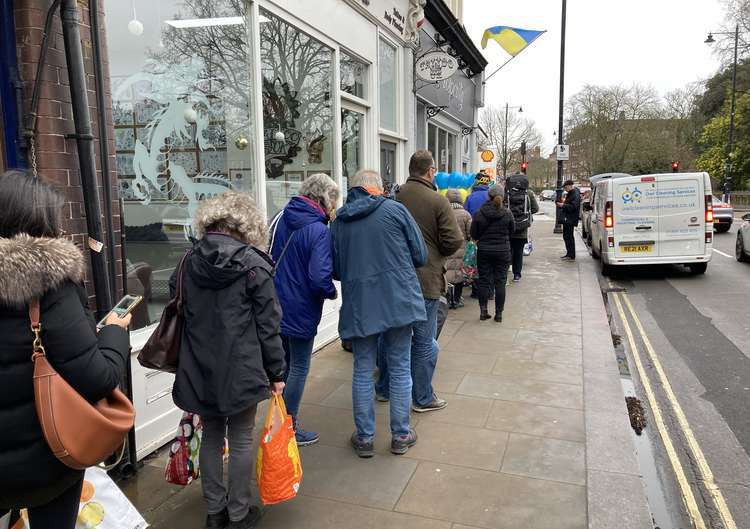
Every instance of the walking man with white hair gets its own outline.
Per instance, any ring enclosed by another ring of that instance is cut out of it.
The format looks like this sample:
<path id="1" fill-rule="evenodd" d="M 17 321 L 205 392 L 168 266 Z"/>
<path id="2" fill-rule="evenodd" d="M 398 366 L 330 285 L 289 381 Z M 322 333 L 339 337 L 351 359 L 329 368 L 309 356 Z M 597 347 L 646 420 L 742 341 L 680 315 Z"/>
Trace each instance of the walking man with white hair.
<path id="1" fill-rule="evenodd" d="M 427 320 L 416 270 L 427 262 L 427 248 L 415 220 L 404 206 L 383 196 L 383 185 L 380 176 L 374 171 L 362 170 L 353 177 L 345 205 L 339 210 L 331 228 L 334 241 L 334 276 L 341 281 L 342 301 L 339 322 L 339 333 L 342 339 L 352 341 L 354 357 L 352 392 L 355 429 L 350 442 L 360 457 L 372 457 L 374 453 L 373 443 L 375 432 L 374 386 L 373 373 L 381 337 L 387 357 L 389 373 L 391 452 L 398 455 L 406 453 L 417 440 L 416 432 L 410 427 L 411 379 L 411 342 L 413 325 Z"/>

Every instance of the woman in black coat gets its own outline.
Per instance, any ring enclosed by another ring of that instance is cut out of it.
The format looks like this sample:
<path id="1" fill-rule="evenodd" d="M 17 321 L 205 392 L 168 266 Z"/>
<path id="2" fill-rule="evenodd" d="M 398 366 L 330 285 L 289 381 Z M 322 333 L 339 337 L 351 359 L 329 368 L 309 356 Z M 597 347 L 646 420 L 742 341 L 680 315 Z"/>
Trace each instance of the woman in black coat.
<path id="1" fill-rule="evenodd" d="M 90 401 L 97 401 L 109 394 L 119 383 L 129 352 L 128 326 L 130 315 L 122 318 L 110 313 L 103 329 L 97 334 L 94 320 L 87 306 L 87 296 L 83 286 L 85 263 L 83 255 L 74 243 L 61 237 L 61 216 L 64 199 L 48 185 L 20 171 L 11 171 L 0 176 L 0 337 L 0 426 L 0 518 L 10 509 L 27 508 L 32 529 L 73 529 L 76 523 L 84 472 L 67 467 L 54 456 L 46 443 L 36 413 L 33 387 L 32 338 L 27 304 L 34 298 L 40 299 L 42 335 L 49 363 L 76 391 Z"/>
<path id="2" fill-rule="evenodd" d="M 284 384 L 285 360 L 280 333 L 281 313 L 272 277 L 273 267 L 269 257 L 260 249 L 268 241 L 266 220 L 248 194 L 230 192 L 202 202 L 195 215 L 195 231 L 199 239 L 185 261 L 182 288 L 184 312 L 184 323 L 179 365 L 173 390 L 174 401 L 181 409 L 200 414 L 203 422 L 203 434 L 199 457 L 203 495 L 207 505 L 206 528 L 244 529 L 253 526 L 260 516 L 259 508 L 251 506 L 252 435 L 257 404 L 269 397 L 269 390 L 281 394 Z M 223 451 L 225 434 L 229 442 L 228 488 L 223 481 Z M 170 283 L 172 295 L 176 293 L 178 269 L 174 271 Z"/>
<path id="3" fill-rule="evenodd" d="M 508 270 L 511 260 L 511 237 L 514 232 L 515 226 L 513 215 L 503 204 L 503 188 L 497 185 L 489 189 L 489 198 L 473 216 L 471 227 L 471 237 L 478 243 L 477 262 L 479 290 L 480 320 L 486 320 L 490 318 L 487 305 L 494 285 L 495 296 L 495 322 L 501 322 L 505 301 L 505 289 Z"/>

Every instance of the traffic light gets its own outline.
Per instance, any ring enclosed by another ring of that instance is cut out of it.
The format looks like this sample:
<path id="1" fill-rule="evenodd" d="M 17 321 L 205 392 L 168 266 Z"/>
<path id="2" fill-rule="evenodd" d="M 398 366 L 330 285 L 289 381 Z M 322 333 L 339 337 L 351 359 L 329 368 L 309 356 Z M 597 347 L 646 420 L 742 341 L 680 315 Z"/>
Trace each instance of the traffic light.
<path id="1" fill-rule="evenodd" d="M 525 157 L 526 155 L 527 149 L 527 145 L 525 140 L 524 139 L 521 143 L 520 149 L 520 153 L 522 157 Z"/>
<path id="2" fill-rule="evenodd" d="M 528 162 L 524 161 L 520 164 L 521 172 L 525 174 L 527 170 L 528 166 Z"/>
<path id="3" fill-rule="evenodd" d="M 680 167 L 680 162 L 678 161 L 673 161 L 671 164 L 672 173 L 673 172 L 678 172 Z"/>

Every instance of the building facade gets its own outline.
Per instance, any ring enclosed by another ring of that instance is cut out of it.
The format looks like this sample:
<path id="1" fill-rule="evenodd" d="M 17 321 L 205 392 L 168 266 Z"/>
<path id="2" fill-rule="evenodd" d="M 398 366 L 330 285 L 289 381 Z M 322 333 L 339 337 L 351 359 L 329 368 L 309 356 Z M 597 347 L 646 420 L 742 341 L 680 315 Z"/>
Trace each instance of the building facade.
<path id="1" fill-rule="evenodd" d="M 379 169 L 386 184 L 406 181 L 409 154 L 418 147 L 433 146 L 447 170 L 471 166 L 472 134 L 481 93 L 482 58 L 464 32 L 443 0 L 363 0 L 259 0 L 61 1 L 77 13 L 92 131 L 91 138 L 75 138 L 76 124 L 71 105 L 71 86 L 59 12 L 48 13 L 50 2 L 43 0 L 0 0 L 4 36 L 0 44 L 0 110 L 2 114 L 2 167 L 30 167 L 32 139 L 39 175 L 66 195 L 66 232 L 84 249 L 92 238 L 85 216 L 98 212 L 102 225 L 100 256 L 106 258 L 106 280 L 97 282 L 94 269 L 86 275 L 92 308 L 101 298 L 100 285 L 105 283 L 110 306 L 125 292 L 145 296 L 133 318 L 131 375 L 132 397 L 138 411 L 135 436 L 139 459 L 172 438 L 179 413 L 171 400 L 172 375 L 143 369 L 134 358 L 150 335 L 168 299 L 168 278 L 190 243 L 192 218 L 200 200 L 231 190 L 249 191 L 269 218 L 278 212 L 312 173 L 327 173 L 345 190 L 350 177 L 363 168 Z M 415 94 L 414 61 L 425 33 L 440 34 L 467 66 L 458 79 Z M 93 142 L 97 184 L 95 198 L 83 193 L 77 144 L 81 141 Z M 337 338 L 339 301 L 326 302 L 316 346 Z M 38 93 L 37 123 L 30 123 L 33 93 Z M 447 106 L 442 115 L 427 117 L 426 106 Z M 51 22 L 47 47 L 42 43 L 47 20 Z"/>

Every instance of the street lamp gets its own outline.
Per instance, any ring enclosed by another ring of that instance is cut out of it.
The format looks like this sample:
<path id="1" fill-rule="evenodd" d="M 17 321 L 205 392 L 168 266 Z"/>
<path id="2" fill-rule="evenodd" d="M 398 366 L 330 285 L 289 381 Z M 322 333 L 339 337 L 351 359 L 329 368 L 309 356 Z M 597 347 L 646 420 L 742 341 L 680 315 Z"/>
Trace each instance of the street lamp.
<path id="1" fill-rule="evenodd" d="M 564 139 L 563 127 L 564 107 L 565 54 L 566 32 L 566 22 L 567 0 L 562 0 L 561 13 L 561 31 L 560 54 L 559 89 L 559 118 L 557 142 L 561 143 Z M 562 201 L 563 183 L 563 161 L 557 159 L 557 166 L 556 197 L 556 202 Z M 553 233 L 562 233 L 561 212 L 561 208 L 556 208 L 556 219 Z"/>
<path id="2" fill-rule="evenodd" d="M 503 175 L 504 179 L 506 176 L 508 161 L 507 154 L 508 133 L 508 129 L 509 109 L 516 109 L 517 107 L 519 113 L 523 113 L 523 106 L 510 106 L 506 101 L 505 110 L 504 132 L 503 141 Z"/>
<path id="3" fill-rule="evenodd" d="M 737 24 L 734 32 L 716 32 L 717 35 L 734 35 L 734 50 L 731 97 L 730 119 L 728 135 L 727 149 L 725 163 L 725 174 L 722 199 L 724 202 L 731 203 L 732 174 L 732 160 L 733 146 L 734 124 L 736 105 L 736 87 L 737 73 L 738 53 L 739 31 L 739 24 Z M 704 42 L 709 45 L 715 43 L 714 33 L 710 32 Z"/>

